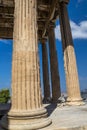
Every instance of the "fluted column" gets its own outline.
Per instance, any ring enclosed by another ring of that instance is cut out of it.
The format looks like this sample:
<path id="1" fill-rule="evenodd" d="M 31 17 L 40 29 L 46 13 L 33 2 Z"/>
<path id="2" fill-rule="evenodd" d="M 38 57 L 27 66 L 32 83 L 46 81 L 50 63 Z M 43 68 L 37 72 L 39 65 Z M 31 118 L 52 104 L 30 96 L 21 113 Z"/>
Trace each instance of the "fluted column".
<path id="1" fill-rule="evenodd" d="M 51 122 L 47 117 L 47 113 L 45 109 L 43 108 L 42 103 L 40 88 L 40 79 L 39 70 L 38 51 L 38 46 L 37 27 L 37 0 L 15 0 L 15 12 L 14 31 L 14 38 L 13 51 L 12 70 L 12 107 L 9 113 L 8 112 L 8 116 L 5 116 L 2 120 L 2 125 L 5 129 L 12 130 L 28 130 L 35 129 L 35 130 L 46 126 L 50 124 Z"/>
<path id="2" fill-rule="evenodd" d="M 46 43 L 46 39 L 42 39 L 41 43 L 42 41 L 42 56 L 43 70 L 43 79 L 44 93 L 44 100 L 45 102 L 49 100 L 50 96 L 50 89 L 49 80 L 49 76 L 48 63 L 47 49 Z"/>
<path id="3" fill-rule="evenodd" d="M 59 72 L 58 68 L 58 64 L 57 60 L 58 62 L 57 55 L 57 54 L 55 42 L 55 39 L 54 26 L 55 28 L 54 24 L 50 24 L 49 27 L 48 31 L 49 43 L 50 58 L 50 65 L 51 71 L 51 75 L 52 89 L 52 100 L 53 102 L 57 102 L 59 97 L 61 96 L 60 81 Z"/>
<path id="4" fill-rule="evenodd" d="M 66 1 L 63 0 L 62 2 L 60 1 L 58 5 L 60 6 L 58 6 L 59 8 L 59 17 L 60 21 L 61 33 L 63 46 L 64 58 L 64 63 L 66 78 L 67 91 L 68 97 L 67 102 L 68 100 L 69 104 L 76 104 L 78 105 L 82 103 L 81 100 L 82 100 L 81 98 L 79 84 L 77 69 L 76 60 L 74 49 L 72 37 L 70 26 L 68 15 L 67 9 L 67 5 Z"/>

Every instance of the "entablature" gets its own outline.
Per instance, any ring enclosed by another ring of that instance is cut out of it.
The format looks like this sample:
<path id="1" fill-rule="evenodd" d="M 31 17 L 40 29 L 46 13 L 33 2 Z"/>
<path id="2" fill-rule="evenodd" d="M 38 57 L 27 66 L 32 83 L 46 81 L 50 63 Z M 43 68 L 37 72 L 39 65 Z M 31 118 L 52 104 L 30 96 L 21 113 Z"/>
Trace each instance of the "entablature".
<path id="1" fill-rule="evenodd" d="M 58 17 L 58 7 L 57 5 L 58 1 L 65 1 L 63 0 L 37 0 L 37 15 L 38 31 L 38 35 L 39 39 L 41 39 L 47 37 L 47 32 L 48 26 L 50 23 L 51 22 L 55 22 Z M 15 3 L 14 5 L 14 0 L 0 0 L 0 38 L 9 38 L 13 38 L 13 32 L 12 32 L 14 24 L 14 9 Z M 8 33 L 9 30 L 10 32 L 10 36 L 8 37 L 7 33 Z M 7 32 L 4 31 L 8 30 L 7 31 Z M 69 0 L 64 0 L 67 1 Z M 2 30 L 3 27 L 3 32 Z"/>

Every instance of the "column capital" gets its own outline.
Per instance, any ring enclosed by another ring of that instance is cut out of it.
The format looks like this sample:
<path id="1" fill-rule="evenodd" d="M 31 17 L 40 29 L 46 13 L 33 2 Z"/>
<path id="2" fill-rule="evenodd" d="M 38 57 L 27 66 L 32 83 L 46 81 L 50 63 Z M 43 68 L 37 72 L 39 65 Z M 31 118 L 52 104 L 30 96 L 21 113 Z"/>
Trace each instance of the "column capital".
<path id="1" fill-rule="evenodd" d="M 47 40 L 47 38 L 42 38 L 41 41 L 42 44 L 45 44 Z"/>
<path id="2" fill-rule="evenodd" d="M 67 4 L 68 4 L 70 0 L 59 0 L 59 3 L 63 2 Z"/>
<path id="3" fill-rule="evenodd" d="M 55 27 L 55 23 L 51 22 L 50 23 L 48 28 L 50 29 L 54 29 Z"/>

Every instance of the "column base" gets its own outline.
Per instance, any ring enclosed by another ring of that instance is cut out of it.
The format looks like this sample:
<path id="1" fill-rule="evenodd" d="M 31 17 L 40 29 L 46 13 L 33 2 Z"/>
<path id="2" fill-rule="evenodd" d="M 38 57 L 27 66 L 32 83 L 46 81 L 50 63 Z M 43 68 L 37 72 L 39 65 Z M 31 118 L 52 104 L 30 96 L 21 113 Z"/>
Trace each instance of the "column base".
<path id="1" fill-rule="evenodd" d="M 76 106 L 84 105 L 85 104 L 82 99 L 83 98 L 77 99 L 75 99 L 67 98 L 66 104 L 69 105 L 78 105 Z"/>
<path id="2" fill-rule="evenodd" d="M 51 120 L 47 117 L 47 113 L 45 109 L 37 109 L 39 110 L 34 110 L 33 112 L 33 110 L 26 112 L 23 111 L 19 112 L 21 111 L 17 112 L 11 111 L 7 114 L 9 115 L 5 115 L 2 119 L 1 122 L 1 126 L 3 129 L 3 130 L 7 129 L 5 130 L 34 130 L 43 128 L 51 124 Z"/>

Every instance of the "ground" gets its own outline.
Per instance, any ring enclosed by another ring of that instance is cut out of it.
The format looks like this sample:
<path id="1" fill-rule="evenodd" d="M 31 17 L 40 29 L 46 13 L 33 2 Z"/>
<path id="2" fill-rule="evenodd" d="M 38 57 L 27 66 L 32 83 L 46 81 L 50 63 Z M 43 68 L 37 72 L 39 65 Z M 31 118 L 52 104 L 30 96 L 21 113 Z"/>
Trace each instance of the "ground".
<path id="1" fill-rule="evenodd" d="M 40 129 L 43 130 L 87 130 L 87 102 L 85 102 L 85 105 L 79 106 L 63 106 L 57 107 L 54 105 L 47 105 L 46 107 L 49 113 L 49 116 L 52 120 L 52 125 L 48 126 L 48 128 Z"/>
<path id="2" fill-rule="evenodd" d="M 52 120 L 52 124 L 49 126 L 45 128 L 39 130 L 87 130 L 87 102 L 85 102 L 85 105 L 79 106 L 66 106 L 68 105 L 63 106 L 59 105 L 61 106 L 58 106 L 54 104 L 45 104 L 45 106 L 48 112 L 49 116 L 49 118 L 53 119 Z M 2 130 L 1 127 L 0 130 Z"/>

